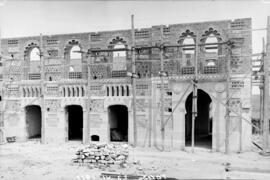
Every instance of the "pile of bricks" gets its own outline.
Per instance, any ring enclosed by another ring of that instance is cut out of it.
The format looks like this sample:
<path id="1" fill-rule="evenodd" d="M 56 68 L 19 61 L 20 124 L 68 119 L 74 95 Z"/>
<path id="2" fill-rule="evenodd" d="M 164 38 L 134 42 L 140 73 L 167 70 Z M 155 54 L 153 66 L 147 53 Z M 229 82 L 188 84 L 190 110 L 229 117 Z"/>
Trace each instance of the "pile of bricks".
<path id="1" fill-rule="evenodd" d="M 76 153 L 77 157 L 72 161 L 75 163 L 79 163 L 88 164 L 100 167 L 101 166 L 99 165 L 108 167 L 111 165 L 125 165 L 127 161 L 128 155 L 128 145 L 103 144 L 91 144 L 83 149 L 79 149 Z"/>

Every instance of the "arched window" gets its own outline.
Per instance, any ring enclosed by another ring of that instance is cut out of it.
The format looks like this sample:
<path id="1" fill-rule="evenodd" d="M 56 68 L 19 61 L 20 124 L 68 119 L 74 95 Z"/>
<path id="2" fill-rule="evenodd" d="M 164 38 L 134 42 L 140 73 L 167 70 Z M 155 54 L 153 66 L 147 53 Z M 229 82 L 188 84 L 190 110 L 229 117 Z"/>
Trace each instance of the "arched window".
<path id="1" fill-rule="evenodd" d="M 107 89 L 107 96 L 109 96 L 109 91 L 110 91 L 108 86 Z"/>
<path id="2" fill-rule="evenodd" d="M 75 97 L 75 87 L 72 87 L 72 97 Z"/>
<path id="3" fill-rule="evenodd" d="M 23 90 L 23 97 L 26 97 L 26 91 L 24 87 Z"/>
<path id="4" fill-rule="evenodd" d="M 212 32 L 206 39 L 205 42 L 206 46 L 205 44 L 205 51 L 208 53 L 218 53 L 218 44 L 210 44 L 213 43 L 218 43 L 218 39 L 216 37 Z"/>
<path id="5" fill-rule="evenodd" d="M 74 72 L 75 71 L 73 66 L 70 66 L 69 68 L 69 72 Z"/>
<path id="6" fill-rule="evenodd" d="M 126 57 L 126 51 L 115 51 L 114 50 L 113 55 L 114 58 L 121 57 Z M 114 49 L 124 49 L 125 47 L 125 45 L 120 42 L 118 42 L 115 46 L 114 44 Z"/>
<path id="7" fill-rule="evenodd" d="M 77 45 L 76 45 L 72 47 L 70 51 L 70 59 L 82 59 L 82 56 L 80 52 L 77 51 L 81 51 L 81 48 Z"/>
<path id="8" fill-rule="evenodd" d="M 76 87 L 77 91 L 76 96 L 79 97 L 81 93 L 80 92 L 80 88 L 78 87 Z"/>
<path id="9" fill-rule="evenodd" d="M 119 96 L 119 88 L 120 87 L 116 86 L 116 96 Z"/>
<path id="10" fill-rule="evenodd" d="M 35 47 L 31 50 L 30 55 L 30 61 L 40 61 L 40 50 L 36 47 Z"/>
<path id="11" fill-rule="evenodd" d="M 195 49 L 195 42 L 194 37 L 193 37 L 189 35 L 187 35 L 183 41 L 183 45 L 187 45 L 183 47 L 183 53 L 185 61 L 186 64 L 184 65 L 188 66 L 192 66 L 194 64 L 192 63 L 194 59 Z"/>
<path id="12" fill-rule="evenodd" d="M 183 52 L 186 54 L 195 54 L 195 43 L 194 38 L 189 35 L 184 39 L 183 44 L 184 45 L 189 45 L 185 47 L 183 47 Z"/>
<path id="13" fill-rule="evenodd" d="M 127 84 L 126 89 L 126 96 L 129 96 L 129 86 Z"/>
<path id="14" fill-rule="evenodd" d="M 85 96 L 84 93 L 84 87 L 81 87 L 81 91 L 82 89 L 81 94 L 82 97 Z"/>
<path id="15" fill-rule="evenodd" d="M 67 87 L 68 91 L 68 97 L 71 97 L 71 91 L 70 87 Z"/>
<path id="16" fill-rule="evenodd" d="M 125 87 L 121 86 L 121 90 L 122 94 L 120 95 L 124 96 L 124 88 Z"/>
<path id="17" fill-rule="evenodd" d="M 112 86 L 111 89 L 111 96 L 114 96 L 114 86 Z"/>

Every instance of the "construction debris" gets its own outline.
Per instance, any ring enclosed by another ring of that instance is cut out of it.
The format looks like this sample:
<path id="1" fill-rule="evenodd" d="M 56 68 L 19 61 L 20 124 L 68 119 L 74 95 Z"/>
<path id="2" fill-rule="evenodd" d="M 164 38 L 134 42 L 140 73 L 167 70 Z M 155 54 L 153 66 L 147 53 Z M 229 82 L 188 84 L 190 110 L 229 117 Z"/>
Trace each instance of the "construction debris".
<path id="1" fill-rule="evenodd" d="M 73 159 L 73 163 L 85 164 L 89 164 L 89 168 L 100 168 L 102 169 L 108 167 L 112 165 L 117 165 L 120 167 L 126 167 L 127 159 L 129 154 L 128 151 L 128 146 L 127 144 L 121 145 L 111 144 L 107 144 L 103 143 L 105 144 L 91 144 L 82 149 L 80 149 L 76 152 L 77 158 Z"/>

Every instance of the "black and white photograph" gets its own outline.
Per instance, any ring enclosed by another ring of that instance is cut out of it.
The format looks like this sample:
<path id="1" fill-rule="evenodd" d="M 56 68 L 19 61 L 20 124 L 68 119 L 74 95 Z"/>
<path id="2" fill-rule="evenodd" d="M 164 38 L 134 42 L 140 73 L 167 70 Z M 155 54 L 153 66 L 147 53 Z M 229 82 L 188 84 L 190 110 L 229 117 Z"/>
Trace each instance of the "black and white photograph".
<path id="1" fill-rule="evenodd" d="M 0 180 L 228 180 L 270 180 L 270 175 L 270 4 L 270 0 L 0 0 Z"/>

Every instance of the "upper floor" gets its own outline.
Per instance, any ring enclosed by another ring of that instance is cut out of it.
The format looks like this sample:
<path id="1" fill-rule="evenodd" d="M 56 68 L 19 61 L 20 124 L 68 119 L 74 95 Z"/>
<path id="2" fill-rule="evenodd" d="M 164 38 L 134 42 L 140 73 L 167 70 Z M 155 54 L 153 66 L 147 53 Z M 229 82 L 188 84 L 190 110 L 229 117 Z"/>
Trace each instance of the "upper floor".
<path id="1" fill-rule="evenodd" d="M 0 69 L 1 78 L 7 81 L 36 80 L 40 80 L 42 67 L 44 65 L 45 81 L 59 81 L 63 79 L 85 79 L 89 78 L 92 80 L 99 79 L 122 78 L 127 77 L 127 72 L 131 72 L 131 55 L 132 37 L 131 30 L 121 30 L 117 31 L 111 31 L 53 35 L 44 35 L 41 40 L 39 36 L 2 39 L 2 53 L 4 57 Z M 232 73 L 242 74 L 248 72 L 247 70 L 251 69 L 250 59 L 251 53 L 251 19 L 237 19 L 233 21 L 230 20 L 182 24 L 176 24 L 167 26 L 163 26 L 163 31 L 161 36 L 161 26 L 152 26 L 151 28 L 135 29 L 135 46 L 138 47 L 135 52 L 136 66 L 136 72 L 140 78 L 148 78 L 158 76 L 161 68 L 160 55 L 160 49 L 156 45 L 160 44 L 162 36 L 165 45 L 171 46 L 164 49 L 163 57 L 164 59 L 164 70 L 170 76 L 188 76 L 194 74 L 195 66 L 195 44 L 197 39 L 199 45 L 197 50 L 198 58 L 198 74 L 224 74 L 226 71 L 226 62 L 230 60 L 230 69 Z M 228 41 L 235 42 L 230 55 L 227 43 Z M 41 54 L 43 62 L 41 63 Z"/>

